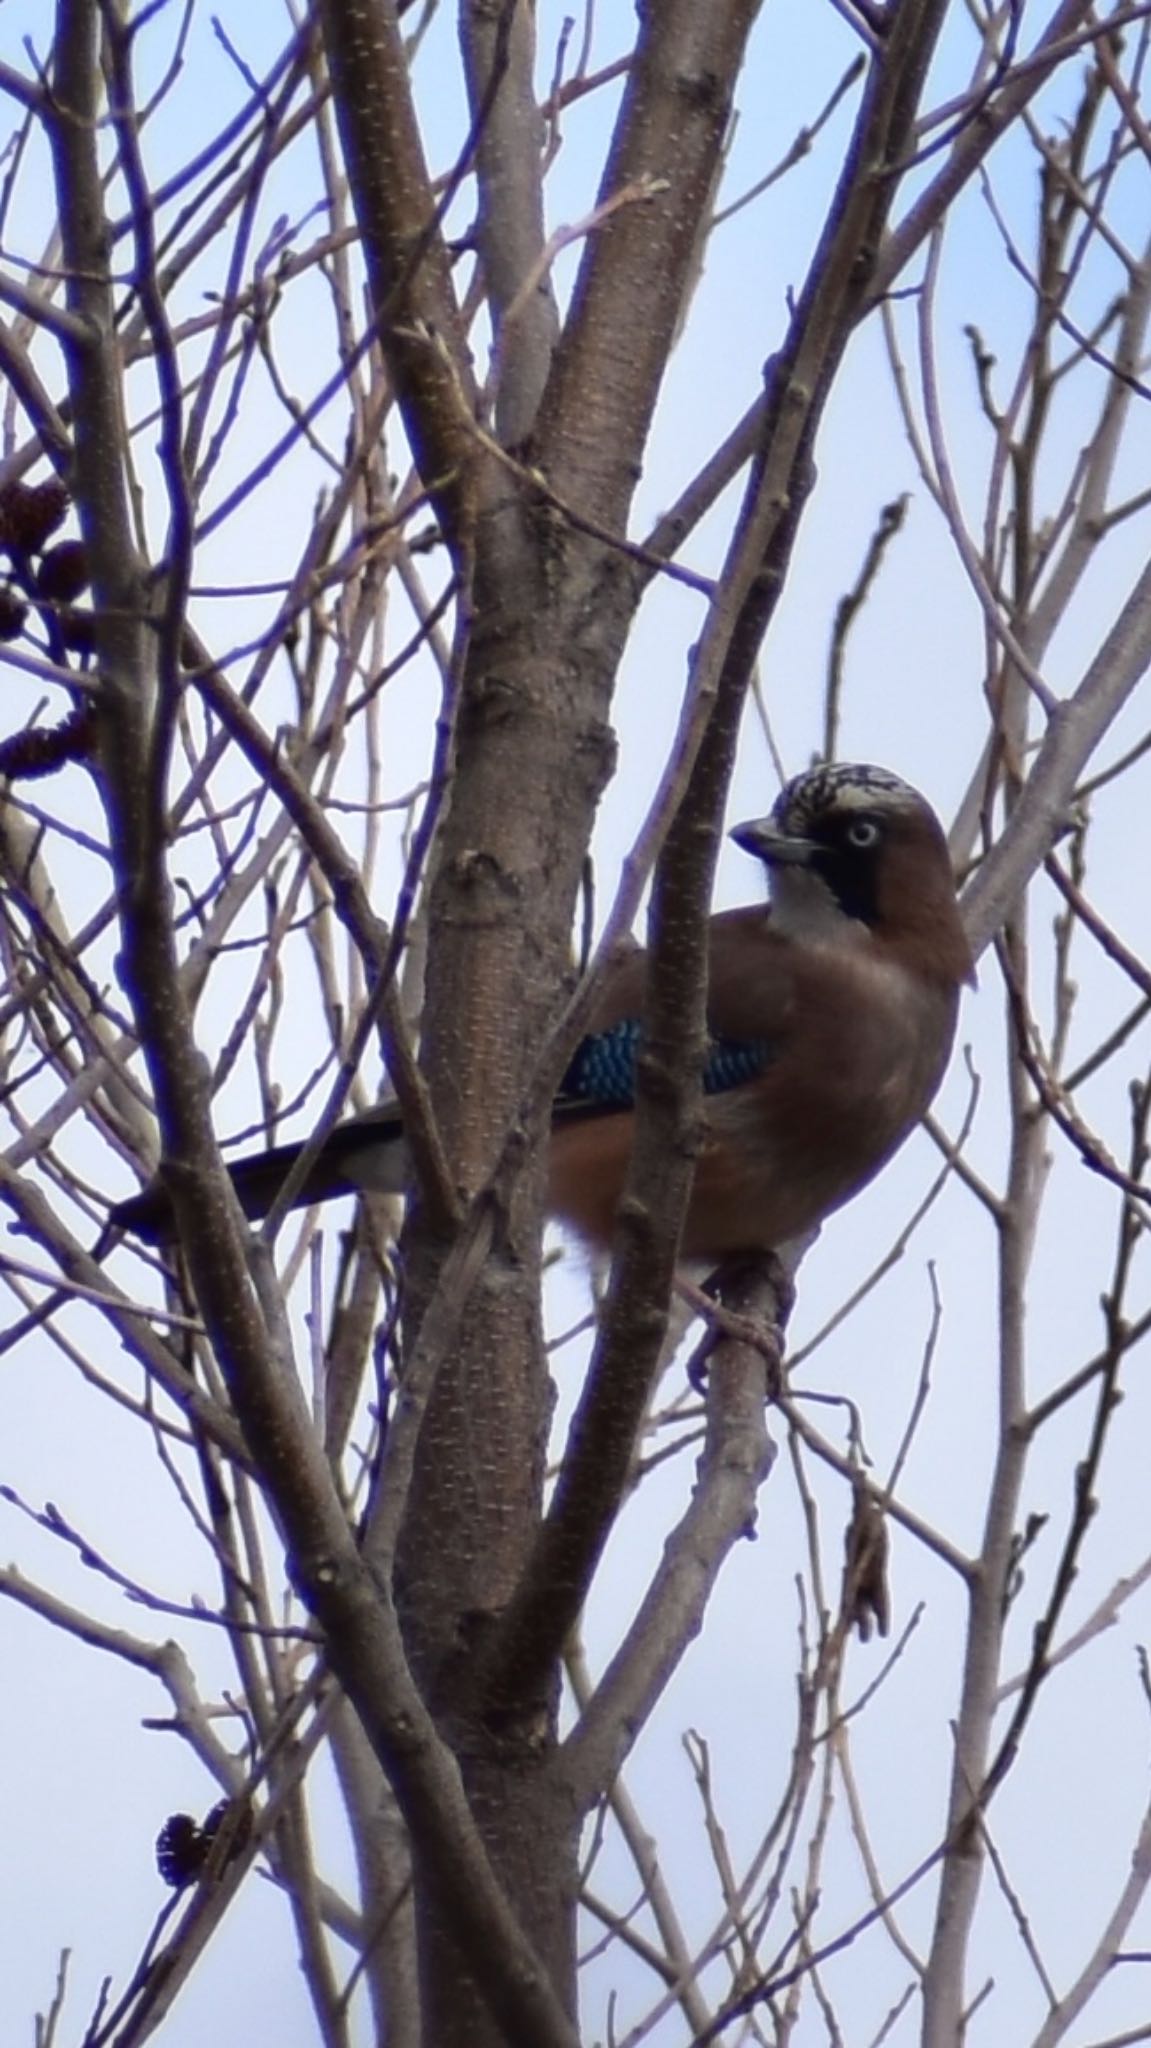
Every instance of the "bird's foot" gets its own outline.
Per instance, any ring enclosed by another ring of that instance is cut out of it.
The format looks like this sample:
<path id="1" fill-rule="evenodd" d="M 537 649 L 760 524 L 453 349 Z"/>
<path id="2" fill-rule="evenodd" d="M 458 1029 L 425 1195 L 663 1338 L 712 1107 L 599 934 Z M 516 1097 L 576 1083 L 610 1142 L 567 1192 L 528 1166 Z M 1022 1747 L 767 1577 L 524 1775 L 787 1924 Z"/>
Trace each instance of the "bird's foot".
<path id="1" fill-rule="evenodd" d="M 713 1270 L 703 1282 L 702 1293 L 737 1313 L 750 1293 L 759 1302 L 766 1287 L 774 1298 L 776 1319 L 781 1331 L 785 1329 L 795 1304 L 796 1291 L 792 1266 L 773 1249 L 731 1255 Z"/>
<path id="2" fill-rule="evenodd" d="M 684 1278 L 677 1279 L 677 1291 L 707 1326 L 688 1363 L 688 1379 L 699 1392 L 705 1391 L 710 1358 L 719 1343 L 730 1342 L 752 1349 L 763 1358 L 767 1370 L 768 1398 L 774 1401 L 783 1387 L 783 1331 L 791 1299 L 784 1302 L 778 1290 L 779 1315 L 770 1318 L 732 1306 L 719 1297 L 719 1282 L 729 1269 L 723 1268 L 702 1287 Z M 765 1275 L 762 1256 L 757 1262 L 757 1273 L 761 1282 Z"/>

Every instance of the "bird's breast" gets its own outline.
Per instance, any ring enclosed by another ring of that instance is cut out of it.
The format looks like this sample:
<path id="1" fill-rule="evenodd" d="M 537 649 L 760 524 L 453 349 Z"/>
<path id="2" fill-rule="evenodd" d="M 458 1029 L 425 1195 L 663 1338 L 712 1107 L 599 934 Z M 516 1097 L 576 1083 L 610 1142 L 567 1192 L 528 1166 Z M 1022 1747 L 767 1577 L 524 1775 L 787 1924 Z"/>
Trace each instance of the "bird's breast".
<path id="1" fill-rule="evenodd" d="M 716 1257 L 749 1245 L 777 1245 L 812 1228 L 867 1184 L 920 1120 L 941 1079 L 951 1047 L 957 1003 L 954 991 L 923 984 L 893 965 L 867 963 L 850 977 L 836 977 L 836 1000 L 801 1006 L 806 1028 L 788 1040 L 757 1084 L 708 1101 L 709 1142 L 696 1172 L 684 1248 L 689 1256 Z"/>
<path id="2" fill-rule="evenodd" d="M 943 1074 L 954 1033 L 958 991 L 946 984 L 922 979 L 876 949 L 808 948 L 798 960 L 769 940 L 762 953 L 763 994 L 757 999 L 755 966 L 728 990 L 722 1013 L 710 1016 L 714 1035 L 761 1039 L 768 1053 L 755 1078 L 704 1096 L 706 1139 L 696 1164 L 681 1248 L 684 1258 L 718 1261 L 732 1253 L 774 1247 L 811 1229 L 867 1183 L 903 1141 L 925 1111 Z M 630 1162 L 635 1117 L 625 1111 L 555 1125 L 551 1144 L 549 1208 L 587 1241 L 607 1247 Z"/>

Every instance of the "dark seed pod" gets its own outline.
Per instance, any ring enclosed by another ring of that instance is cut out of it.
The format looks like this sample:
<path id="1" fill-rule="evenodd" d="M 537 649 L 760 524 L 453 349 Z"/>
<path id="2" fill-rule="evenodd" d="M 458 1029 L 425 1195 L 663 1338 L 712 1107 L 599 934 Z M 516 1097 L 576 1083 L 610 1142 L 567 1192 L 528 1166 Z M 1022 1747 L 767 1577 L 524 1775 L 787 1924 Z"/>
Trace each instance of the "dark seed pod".
<path id="1" fill-rule="evenodd" d="M 229 1862 L 239 1855 L 249 1841 L 252 1830 L 252 1814 L 250 1806 L 245 1804 L 237 1814 L 228 1853 Z M 210 1843 L 214 1840 L 225 1820 L 233 1809 L 233 1802 L 225 1797 L 210 1810 L 203 1823 L 203 1833 Z"/>
<path id="2" fill-rule="evenodd" d="M 88 587 L 89 577 L 85 546 L 80 540 L 66 540 L 56 544 L 44 553 L 36 569 L 35 582 L 37 594 L 52 603 L 69 604 Z"/>
<path id="3" fill-rule="evenodd" d="M 58 615 L 58 622 L 61 638 L 66 646 L 74 652 L 90 653 L 95 647 L 95 616 L 89 609 L 63 608 Z"/>
<path id="4" fill-rule="evenodd" d="M 200 1827 L 190 1815 L 180 1813 L 170 1816 L 161 1829 L 156 1842 L 157 1867 L 163 1879 L 176 1890 L 197 1880 L 204 1872 L 214 1840 L 233 1803 L 224 1798 L 211 1809 Z M 250 1837 L 252 1821 L 250 1808 L 244 1807 L 239 1814 L 227 1855 L 228 1862 L 240 1854 Z"/>
<path id="5" fill-rule="evenodd" d="M 173 1889 L 179 1889 L 194 1881 L 200 1873 L 210 1845 L 192 1816 L 178 1812 L 166 1820 L 156 1839 L 156 1860 L 160 1875 Z"/>
<path id="6" fill-rule="evenodd" d="M 90 760 L 95 750 L 96 722 L 94 705 L 81 703 L 62 723 L 53 727 L 26 728 L 0 739 L 0 776 L 13 781 L 34 779 L 52 774 L 70 763 Z"/>
<path id="7" fill-rule="evenodd" d="M 0 641 L 12 641 L 23 631 L 27 615 L 27 607 L 9 585 L 0 585 Z"/>
<path id="8" fill-rule="evenodd" d="M 20 481 L 10 482 L 0 493 L 0 543 L 25 554 L 38 553 L 66 516 L 70 502 L 69 492 L 59 479 L 51 478 L 40 485 L 30 486 Z"/>

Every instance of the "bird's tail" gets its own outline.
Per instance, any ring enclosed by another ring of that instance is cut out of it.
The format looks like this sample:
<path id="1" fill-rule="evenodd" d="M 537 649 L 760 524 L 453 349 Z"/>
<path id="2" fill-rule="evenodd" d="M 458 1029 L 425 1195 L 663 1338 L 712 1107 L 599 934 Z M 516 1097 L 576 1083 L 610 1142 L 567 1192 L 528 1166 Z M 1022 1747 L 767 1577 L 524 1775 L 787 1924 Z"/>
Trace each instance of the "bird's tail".
<path id="1" fill-rule="evenodd" d="M 402 1192 L 406 1175 L 406 1158 L 399 1107 L 391 1101 L 333 1127 L 294 1198 L 294 1207 L 365 1191 L 396 1194 Z M 294 1141 L 229 1163 L 228 1171 L 245 1216 L 256 1222 L 267 1214 L 305 1147 Z M 157 1177 L 142 1191 L 115 1206 L 109 1217 L 109 1226 L 158 1245 L 173 1236 L 174 1222 L 168 1190 Z"/>

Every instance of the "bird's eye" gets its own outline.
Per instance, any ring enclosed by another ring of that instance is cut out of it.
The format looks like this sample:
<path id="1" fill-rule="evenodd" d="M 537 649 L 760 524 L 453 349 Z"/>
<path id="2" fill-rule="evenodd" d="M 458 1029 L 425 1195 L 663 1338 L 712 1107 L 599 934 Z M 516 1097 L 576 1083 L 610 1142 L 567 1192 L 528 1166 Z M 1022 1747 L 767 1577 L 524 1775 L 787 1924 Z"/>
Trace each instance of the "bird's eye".
<path id="1" fill-rule="evenodd" d="M 849 823 L 846 833 L 847 842 L 853 847 L 862 850 L 871 849 L 877 844 L 881 836 L 880 826 L 874 819 L 866 817 L 857 817 Z"/>

